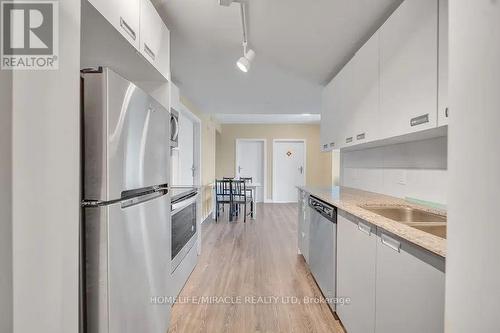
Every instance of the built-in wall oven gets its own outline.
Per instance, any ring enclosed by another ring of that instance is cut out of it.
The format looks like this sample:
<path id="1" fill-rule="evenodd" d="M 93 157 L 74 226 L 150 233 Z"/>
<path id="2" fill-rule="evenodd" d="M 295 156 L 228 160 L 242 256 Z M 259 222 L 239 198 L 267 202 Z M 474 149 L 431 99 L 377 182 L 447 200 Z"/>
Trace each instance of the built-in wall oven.
<path id="1" fill-rule="evenodd" d="M 198 194 L 196 190 L 193 190 L 186 193 L 178 198 L 172 199 L 171 222 L 171 271 L 174 272 L 189 252 L 192 247 L 196 244 L 197 239 L 196 235 L 197 231 L 197 198 Z"/>

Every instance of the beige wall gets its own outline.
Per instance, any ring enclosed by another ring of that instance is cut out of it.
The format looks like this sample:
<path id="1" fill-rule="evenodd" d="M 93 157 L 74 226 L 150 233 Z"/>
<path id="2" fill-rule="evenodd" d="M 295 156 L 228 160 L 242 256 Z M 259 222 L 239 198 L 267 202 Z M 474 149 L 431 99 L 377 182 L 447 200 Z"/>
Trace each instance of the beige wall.
<path id="1" fill-rule="evenodd" d="M 209 185 L 213 183 L 215 179 L 215 171 L 216 141 L 216 133 L 220 129 L 220 125 L 211 118 L 211 116 L 198 110 L 186 97 L 182 96 L 180 98 L 181 103 L 201 120 L 201 148 L 202 146 L 201 159 L 202 207 L 202 218 L 205 219 L 212 210 L 212 193 L 211 188 Z"/>
<path id="2" fill-rule="evenodd" d="M 221 178 L 225 176 L 234 176 L 235 168 L 235 143 L 237 138 L 245 138 L 266 139 L 267 151 L 267 199 L 272 198 L 272 181 L 273 139 L 305 139 L 307 145 L 306 150 L 307 154 L 306 161 L 306 184 L 313 186 L 331 186 L 332 182 L 332 157 L 331 153 L 320 153 L 320 125 L 281 125 L 245 124 L 228 124 L 226 125 L 221 125 L 221 133 L 217 135 L 216 150 L 216 170 L 215 174 L 217 178 Z"/>

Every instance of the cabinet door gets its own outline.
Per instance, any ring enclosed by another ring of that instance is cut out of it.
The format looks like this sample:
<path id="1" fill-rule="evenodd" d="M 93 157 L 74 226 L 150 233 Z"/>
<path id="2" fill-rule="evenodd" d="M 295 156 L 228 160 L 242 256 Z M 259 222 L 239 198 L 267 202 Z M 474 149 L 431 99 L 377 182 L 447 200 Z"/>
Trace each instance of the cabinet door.
<path id="1" fill-rule="evenodd" d="M 336 133 L 335 141 L 338 142 L 339 149 L 345 147 L 355 144 L 354 135 L 354 125 L 352 121 L 352 112 L 355 105 L 356 98 L 357 98 L 355 90 L 354 63 L 353 59 L 350 60 L 336 77 L 337 84 L 337 88 L 335 91 L 336 109 L 338 110 L 337 115 L 338 129 Z"/>
<path id="2" fill-rule="evenodd" d="M 359 144 L 360 143 L 372 141 L 377 139 L 377 133 L 378 123 L 377 118 L 379 115 L 379 35 L 377 31 L 361 48 L 356 54 L 353 59 L 353 96 L 352 109 L 349 113 L 352 126 L 351 134 L 353 137 L 353 143 Z"/>
<path id="3" fill-rule="evenodd" d="M 140 0 L 88 0 L 128 41 L 137 49 L 139 49 L 140 7 Z"/>
<path id="4" fill-rule="evenodd" d="M 380 104 L 381 118 L 379 123 L 382 127 L 382 136 L 386 138 L 436 127 L 437 123 L 437 52 L 438 19 L 437 14 L 438 4 L 437 0 L 405 0 L 380 29 Z"/>
<path id="5" fill-rule="evenodd" d="M 140 50 L 144 57 L 158 69 L 164 76 L 168 78 L 170 70 L 169 65 L 169 32 L 150 0 L 141 0 L 141 9 Z"/>
<path id="6" fill-rule="evenodd" d="M 339 211 L 338 215 L 337 234 L 337 297 L 349 297 L 351 300 L 350 304 L 341 305 L 337 305 L 336 311 L 348 333 L 373 333 L 375 328 L 375 287 L 376 265 L 376 227 L 343 211 Z"/>
<path id="7" fill-rule="evenodd" d="M 375 332 L 380 333 L 440 333 L 444 332 L 445 269 L 445 259 L 384 232 L 379 230 L 377 237 L 376 303 L 376 328 Z"/>
<path id="8" fill-rule="evenodd" d="M 438 57 L 438 74 L 439 72 L 438 81 L 438 126 L 443 126 L 448 124 L 449 111 L 448 106 L 448 0 L 439 0 L 439 37 L 438 50 L 439 48 Z"/>
<path id="9" fill-rule="evenodd" d="M 170 32 L 166 25 L 162 24 L 160 40 L 159 50 L 158 52 L 159 56 L 158 60 L 157 65 L 158 70 L 169 80 L 171 80 L 170 57 Z"/>
<path id="10" fill-rule="evenodd" d="M 302 254 L 307 263 L 309 261 L 309 222 L 308 213 L 309 209 L 308 204 L 308 194 L 304 191 L 299 191 L 299 205 L 298 214 L 299 218 L 298 233 L 298 240 L 299 254 Z"/>
<path id="11" fill-rule="evenodd" d="M 336 80 L 334 79 L 323 89 L 322 94 L 322 105 L 321 118 L 320 133 L 321 151 L 328 151 L 336 148 L 335 138 L 335 134 L 338 129 L 338 123 L 336 117 L 338 113 L 338 109 L 336 107 L 337 100 L 336 99 L 337 97 L 335 93 L 336 85 Z"/>

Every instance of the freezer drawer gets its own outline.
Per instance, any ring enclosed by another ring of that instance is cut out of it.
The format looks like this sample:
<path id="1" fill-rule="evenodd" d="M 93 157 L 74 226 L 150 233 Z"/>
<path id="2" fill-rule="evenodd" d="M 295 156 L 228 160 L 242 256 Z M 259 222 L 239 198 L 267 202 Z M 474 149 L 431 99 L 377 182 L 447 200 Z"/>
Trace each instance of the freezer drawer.
<path id="1" fill-rule="evenodd" d="M 131 203 L 130 207 L 124 202 L 102 207 L 85 209 L 86 259 L 86 286 L 87 320 L 88 332 L 99 333 L 132 333 L 141 332 L 162 333 L 167 331 L 170 313 L 170 304 L 155 304 L 154 297 L 163 297 L 169 295 L 170 263 L 170 235 L 169 214 L 170 200 L 168 195 L 153 194 L 149 200 L 141 203 Z"/>

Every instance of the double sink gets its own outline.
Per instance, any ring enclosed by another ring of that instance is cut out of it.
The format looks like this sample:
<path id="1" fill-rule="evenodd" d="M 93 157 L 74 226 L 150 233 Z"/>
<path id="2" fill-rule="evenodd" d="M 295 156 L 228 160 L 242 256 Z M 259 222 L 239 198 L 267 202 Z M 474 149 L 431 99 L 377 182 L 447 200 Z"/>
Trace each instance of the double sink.
<path id="1" fill-rule="evenodd" d="M 446 224 L 447 220 L 445 216 L 436 214 L 419 209 L 403 206 L 379 206 L 365 205 L 360 207 L 369 211 L 387 218 L 407 225 L 416 229 L 418 229 L 436 236 L 442 238 L 446 239 Z"/>

